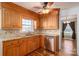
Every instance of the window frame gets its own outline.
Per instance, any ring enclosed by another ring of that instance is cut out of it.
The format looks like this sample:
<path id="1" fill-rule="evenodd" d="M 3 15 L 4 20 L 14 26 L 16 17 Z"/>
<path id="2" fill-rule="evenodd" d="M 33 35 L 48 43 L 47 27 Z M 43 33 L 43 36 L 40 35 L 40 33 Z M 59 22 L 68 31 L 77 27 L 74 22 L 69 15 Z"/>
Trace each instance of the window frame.
<path id="1" fill-rule="evenodd" d="M 22 31 L 25 32 L 34 32 L 34 21 L 31 19 L 26 18 L 22 18 Z M 31 23 L 30 25 L 24 24 L 23 23 L 23 19 L 24 21 L 27 20 L 29 21 L 30 19 Z M 32 28 L 28 29 L 23 29 L 23 26 L 24 26 L 28 27 L 27 26 Z"/>

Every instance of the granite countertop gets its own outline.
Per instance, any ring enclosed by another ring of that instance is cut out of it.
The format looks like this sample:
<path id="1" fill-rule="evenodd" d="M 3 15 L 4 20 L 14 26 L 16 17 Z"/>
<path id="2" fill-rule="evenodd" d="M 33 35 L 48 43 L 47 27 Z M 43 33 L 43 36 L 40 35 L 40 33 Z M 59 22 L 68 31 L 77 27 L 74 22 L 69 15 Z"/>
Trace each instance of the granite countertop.
<path id="1" fill-rule="evenodd" d="M 21 36 L 16 36 L 4 37 L 0 37 L 1 42 L 2 41 L 13 40 L 17 39 L 30 37 L 38 35 L 41 35 L 39 34 L 34 34 L 32 35 Z"/>
<path id="2" fill-rule="evenodd" d="M 57 34 L 53 34 L 55 35 L 51 34 L 39 33 L 36 33 L 32 34 L 20 35 L 9 36 L 8 34 L 8 36 L 6 35 L 2 37 L 0 37 L 1 42 L 2 41 L 13 40 L 17 39 L 30 37 L 38 35 L 42 35 L 53 36 L 57 36 Z"/>

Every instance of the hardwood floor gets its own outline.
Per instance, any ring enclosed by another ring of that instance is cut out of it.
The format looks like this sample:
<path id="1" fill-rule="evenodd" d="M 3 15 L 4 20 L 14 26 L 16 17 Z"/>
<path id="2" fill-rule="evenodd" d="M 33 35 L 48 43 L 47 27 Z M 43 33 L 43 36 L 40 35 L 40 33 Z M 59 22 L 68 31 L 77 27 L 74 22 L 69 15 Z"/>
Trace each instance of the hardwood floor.
<path id="1" fill-rule="evenodd" d="M 63 44 L 63 49 L 62 50 L 64 54 L 69 56 L 73 56 L 77 55 L 77 51 L 76 47 L 77 49 L 76 44 L 76 40 L 71 39 L 73 40 L 65 39 L 63 39 L 63 43 L 62 46 Z"/>
<path id="2" fill-rule="evenodd" d="M 49 51 L 45 49 L 40 48 L 35 51 L 27 55 L 30 56 L 54 56 L 55 55 L 54 52 Z"/>
<path id="3" fill-rule="evenodd" d="M 77 54 L 76 54 L 75 45 L 74 44 L 75 43 L 74 40 L 65 40 L 63 41 L 63 49 L 57 53 L 54 53 L 54 52 L 49 51 L 45 49 L 42 49 L 42 48 L 40 48 L 30 53 L 27 56 L 76 56 Z M 74 43 L 73 42 L 74 42 Z"/>

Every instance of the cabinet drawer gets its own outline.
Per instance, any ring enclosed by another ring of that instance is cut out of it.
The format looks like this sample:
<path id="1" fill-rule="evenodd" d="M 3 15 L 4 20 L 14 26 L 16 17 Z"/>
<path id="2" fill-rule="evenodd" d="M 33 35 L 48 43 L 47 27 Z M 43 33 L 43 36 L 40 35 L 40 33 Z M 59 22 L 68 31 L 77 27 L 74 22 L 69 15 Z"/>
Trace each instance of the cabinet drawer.
<path id="1" fill-rule="evenodd" d="M 10 41 L 3 41 L 3 46 L 8 46 L 12 45 L 12 42 Z"/>
<path id="2" fill-rule="evenodd" d="M 17 45 L 17 42 L 19 45 L 19 41 L 17 40 L 13 40 L 12 39 L 11 44 L 16 45 Z"/>
<path id="3" fill-rule="evenodd" d="M 18 44 L 18 40 L 12 40 L 10 41 L 3 41 L 3 45 L 6 46 L 14 45 L 18 45 L 17 42 Z"/>

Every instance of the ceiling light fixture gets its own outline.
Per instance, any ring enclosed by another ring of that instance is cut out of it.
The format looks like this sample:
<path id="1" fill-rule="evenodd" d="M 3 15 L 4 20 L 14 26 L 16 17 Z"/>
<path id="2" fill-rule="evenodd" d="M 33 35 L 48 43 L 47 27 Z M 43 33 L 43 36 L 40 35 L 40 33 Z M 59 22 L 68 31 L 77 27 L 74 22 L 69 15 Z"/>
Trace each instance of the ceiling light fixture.
<path id="1" fill-rule="evenodd" d="M 52 6 L 53 2 L 44 2 L 44 4 L 43 8 L 42 13 L 45 14 L 49 13 L 51 9 L 51 4 Z"/>
<path id="2" fill-rule="evenodd" d="M 42 13 L 45 14 L 49 13 L 50 10 L 48 9 L 44 9 L 43 8 Z"/>
<path id="3" fill-rule="evenodd" d="M 41 7 L 42 11 L 41 9 L 40 13 L 45 14 L 49 13 L 52 8 L 51 7 L 53 3 L 54 2 L 44 2 L 42 3 L 43 7 L 42 9 Z"/>

